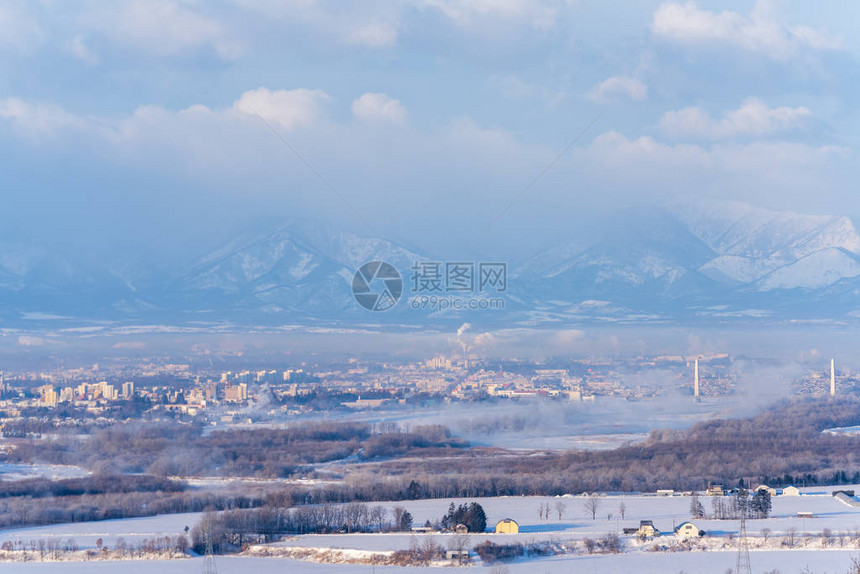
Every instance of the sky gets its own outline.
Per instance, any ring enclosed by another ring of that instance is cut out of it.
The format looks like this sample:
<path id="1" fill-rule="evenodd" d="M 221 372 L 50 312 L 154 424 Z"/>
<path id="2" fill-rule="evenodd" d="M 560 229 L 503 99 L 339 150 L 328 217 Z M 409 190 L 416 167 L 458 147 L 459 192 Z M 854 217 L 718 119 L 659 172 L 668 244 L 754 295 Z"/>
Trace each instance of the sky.
<path id="1" fill-rule="evenodd" d="M 0 240 L 36 241 L 98 253 L 147 253 L 169 258 L 192 254 L 257 222 L 298 217 L 320 220 L 449 254 L 477 241 L 485 252 L 564 240 L 572 228 L 593 225 L 598 215 L 641 204 L 706 199 L 735 199 L 771 209 L 860 217 L 857 151 L 860 40 L 856 33 L 860 6 L 848 1 L 608 2 L 593 0 L 392 0 L 353 2 L 314 0 L 230 0 L 28 1 L 6 0 L 0 4 L 0 161 Z"/>

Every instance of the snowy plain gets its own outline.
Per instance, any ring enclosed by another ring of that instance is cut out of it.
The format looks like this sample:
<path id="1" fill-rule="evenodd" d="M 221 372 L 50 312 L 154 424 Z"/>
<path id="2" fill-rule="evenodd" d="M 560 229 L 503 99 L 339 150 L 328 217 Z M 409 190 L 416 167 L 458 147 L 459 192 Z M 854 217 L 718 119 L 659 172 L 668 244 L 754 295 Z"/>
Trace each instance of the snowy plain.
<path id="1" fill-rule="evenodd" d="M 596 521 L 586 512 L 582 496 L 548 497 L 510 497 L 425 500 L 378 503 L 389 509 L 400 504 L 414 515 L 416 524 L 441 518 L 449 504 L 478 500 L 486 510 L 490 529 L 501 518 L 511 517 L 521 525 L 520 535 L 470 534 L 471 547 L 487 539 L 497 543 L 584 540 L 638 525 L 640 519 L 652 520 L 663 533 L 670 533 L 675 525 L 689 519 L 689 496 L 620 495 L 602 497 Z M 769 528 L 775 537 L 794 527 L 800 533 L 820 534 L 826 528 L 836 533 L 860 531 L 860 510 L 831 497 L 831 488 L 805 488 L 801 497 L 774 497 L 772 518 L 746 522 L 751 542 L 751 562 L 755 573 L 778 570 L 783 574 L 795 574 L 809 566 L 810 572 L 840 574 L 846 571 L 851 558 L 860 555 L 860 548 L 834 546 L 825 550 L 804 548 L 783 549 L 772 543 L 766 548 L 759 548 L 761 529 Z M 724 548 L 705 551 L 653 552 L 645 550 L 636 540 L 626 538 L 627 552 L 617 555 L 586 555 L 572 554 L 520 560 L 506 565 L 511 574 L 579 572 L 586 573 L 724 573 L 735 565 L 736 553 L 732 542 Z M 153 536 L 176 536 L 195 524 L 201 515 L 194 513 L 0 531 L 0 540 L 36 540 L 49 537 L 74 538 L 81 547 L 93 547 L 98 537 L 111 546 L 121 536 L 130 542 Z M 113 572 L 156 574 L 203 571 L 201 558 L 179 560 L 5 563 L 0 565 L 0 572 L 54 573 Z M 368 551 L 402 550 L 430 535 L 439 545 L 448 546 L 448 534 L 351 534 L 309 535 L 286 538 L 273 546 Z M 283 558 L 262 558 L 242 556 L 217 557 L 219 573 L 245 572 L 266 574 L 287 571 L 300 574 L 373 572 L 373 566 L 361 564 L 326 564 Z M 703 520 L 694 522 L 709 535 L 728 541 L 727 534 L 737 532 L 737 520 Z M 438 573 L 440 567 L 374 567 L 380 571 L 398 574 L 431 570 Z M 476 560 L 472 566 L 444 568 L 477 572 L 491 570 Z M 549 503 L 552 515 L 548 521 L 538 517 L 539 505 Z M 559 522 L 555 502 L 563 502 L 566 506 Z M 797 518 L 798 511 L 813 512 L 815 518 Z M 700 498 L 710 512 L 710 498 Z M 619 509 L 622 502 L 626 507 L 623 521 Z"/>

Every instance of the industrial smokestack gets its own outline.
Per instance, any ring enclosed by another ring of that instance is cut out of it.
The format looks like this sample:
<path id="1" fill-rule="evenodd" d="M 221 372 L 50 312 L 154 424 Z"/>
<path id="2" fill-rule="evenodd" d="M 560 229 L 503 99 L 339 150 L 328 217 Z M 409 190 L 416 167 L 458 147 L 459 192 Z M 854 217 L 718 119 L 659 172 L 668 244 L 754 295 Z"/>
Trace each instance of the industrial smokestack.
<path id="1" fill-rule="evenodd" d="M 698 359 L 695 359 L 694 364 L 694 397 L 697 398 L 700 396 L 699 385 L 699 376 Z"/>
<path id="2" fill-rule="evenodd" d="M 835 396 L 836 391 L 835 384 L 835 362 L 833 358 L 831 358 L 830 367 L 830 396 Z"/>

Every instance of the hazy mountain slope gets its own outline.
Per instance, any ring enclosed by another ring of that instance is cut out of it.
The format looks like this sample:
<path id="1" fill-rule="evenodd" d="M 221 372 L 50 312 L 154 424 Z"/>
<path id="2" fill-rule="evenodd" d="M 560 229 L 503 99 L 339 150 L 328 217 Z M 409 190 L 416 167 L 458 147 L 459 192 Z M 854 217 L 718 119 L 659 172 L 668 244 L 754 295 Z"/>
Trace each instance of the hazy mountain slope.
<path id="1" fill-rule="evenodd" d="M 527 262 L 524 267 L 533 275 L 529 281 L 530 291 L 535 298 L 563 301 L 578 301 L 584 298 L 605 298 L 618 297 L 640 301 L 651 299 L 659 305 L 664 299 L 697 294 L 708 288 L 711 281 L 696 270 L 714 256 L 714 252 L 668 212 L 653 208 L 626 212 L 608 225 L 603 236 L 588 248 L 564 257 L 566 248 L 562 247 L 553 253 L 559 257 L 553 261 L 545 255 L 540 260 L 552 262 L 543 268 L 534 262 Z M 524 278 L 528 275 L 521 271 L 518 276 Z"/>
<path id="2" fill-rule="evenodd" d="M 365 262 L 380 259 L 394 264 L 405 276 L 414 261 L 424 257 L 383 239 L 344 232 L 324 226 L 300 222 L 254 237 L 244 237 L 241 244 L 232 243 L 213 252 L 173 284 L 166 296 L 174 307 L 192 305 L 199 309 L 216 310 L 220 308 L 254 310 L 270 313 L 284 312 L 297 318 L 319 316 L 329 317 L 357 310 L 351 294 L 351 282 L 356 269 Z"/>
<path id="3" fill-rule="evenodd" d="M 535 324 L 587 320 L 629 320 L 696 321 L 711 317 L 847 317 L 860 308 L 860 235 L 849 218 L 774 212 L 736 203 L 660 208 L 644 207 L 628 210 L 604 222 L 597 234 L 571 229 L 571 242 L 541 252 L 510 271 L 505 310 L 479 315 L 482 321 Z M 51 314 L 86 319 L 157 322 L 230 321 L 239 324 L 330 321 L 353 322 L 402 321 L 416 324 L 462 320 L 462 312 L 413 312 L 402 302 L 387 313 L 371 313 L 358 306 L 351 295 L 351 281 L 358 266 L 372 260 L 386 260 L 400 271 L 408 298 L 413 262 L 428 259 L 424 254 L 367 233 L 352 233 L 316 222 L 290 221 L 280 226 L 243 233 L 186 266 L 116 253 L 111 259 L 68 249 L 64 253 L 45 247 L 8 242 L 0 246 L 0 320 L 7 326 L 29 316 Z M 460 260 L 475 259 L 465 252 Z"/>
<path id="4" fill-rule="evenodd" d="M 858 275 L 860 270 L 852 256 L 860 254 L 860 235 L 851 221 L 845 217 L 804 215 L 788 212 L 774 212 L 739 203 L 710 203 L 684 207 L 674 210 L 680 220 L 686 224 L 691 232 L 712 248 L 719 255 L 701 267 L 702 273 L 717 280 L 741 283 L 755 283 L 760 290 L 803 288 L 813 289 L 832 284 L 841 279 Z"/>

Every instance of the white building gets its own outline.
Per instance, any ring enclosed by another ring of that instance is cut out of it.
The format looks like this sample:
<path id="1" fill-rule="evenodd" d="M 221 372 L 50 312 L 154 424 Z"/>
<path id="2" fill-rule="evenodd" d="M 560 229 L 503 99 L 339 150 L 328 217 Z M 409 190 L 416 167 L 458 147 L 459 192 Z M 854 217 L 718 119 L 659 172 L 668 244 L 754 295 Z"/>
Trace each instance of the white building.
<path id="1" fill-rule="evenodd" d="M 704 531 L 701 531 L 696 525 L 691 522 L 686 521 L 682 523 L 676 528 L 675 533 L 677 537 L 684 539 L 693 538 L 697 538 L 704 535 Z"/>

